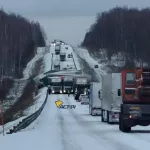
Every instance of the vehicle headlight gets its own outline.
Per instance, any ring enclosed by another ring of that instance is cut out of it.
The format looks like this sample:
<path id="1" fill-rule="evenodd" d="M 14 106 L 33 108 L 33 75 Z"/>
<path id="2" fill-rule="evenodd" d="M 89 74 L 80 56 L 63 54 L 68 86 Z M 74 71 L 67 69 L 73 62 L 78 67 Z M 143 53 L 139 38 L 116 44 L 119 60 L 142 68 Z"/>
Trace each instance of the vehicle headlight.
<path id="1" fill-rule="evenodd" d="M 63 91 L 66 92 L 66 90 Z"/>
<path id="2" fill-rule="evenodd" d="M 61 93 L 62 93 L 61 89 L 60 92 Z"/>
<path id="3" fill-rule="evenodd" d="M 54 93 L 54 91 L 51 92 Z"/>

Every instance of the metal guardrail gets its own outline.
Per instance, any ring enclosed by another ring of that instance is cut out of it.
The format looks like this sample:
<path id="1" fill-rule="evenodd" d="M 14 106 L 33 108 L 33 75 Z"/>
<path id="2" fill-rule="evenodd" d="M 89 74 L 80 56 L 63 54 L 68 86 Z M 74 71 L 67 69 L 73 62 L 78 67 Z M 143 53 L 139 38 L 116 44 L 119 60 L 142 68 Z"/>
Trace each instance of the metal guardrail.
<path id="1" fill-rule="evenodd" d="M 6 133 L 9 134 L 15 133 L 21 130 L 26 128 L 28 126 L 35 120 L 37 119 L 37 118 L 41 113 L 47 101 L 48 96 L 48 92 L 47 90 L 47 94 L 44 102 L 40 108 L 38 108 L 40 109 L 36 111 L 36 112 L 24 119 L 15 126 L 13 126 L 13 129 L 10 129 L 9 132 Z"/>
<path id="2" fill-rule="evenodd" d="M 10 125 L 4 128 L 4 130 L 5 132 L 9 130 L 14 126 L 18 124 L 18 122 L 15 123 Z M 0 134 L 4 133 L 3 132 L 3 130 L 0 130 Z"/>

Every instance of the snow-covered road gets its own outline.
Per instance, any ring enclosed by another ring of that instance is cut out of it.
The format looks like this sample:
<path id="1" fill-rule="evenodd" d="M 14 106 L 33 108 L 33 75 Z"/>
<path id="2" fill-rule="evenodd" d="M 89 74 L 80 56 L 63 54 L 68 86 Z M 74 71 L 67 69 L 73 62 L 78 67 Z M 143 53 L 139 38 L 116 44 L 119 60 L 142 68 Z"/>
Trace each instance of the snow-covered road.
<path id="1" fill-rule="evenodd" d="M 108 150 L 149 150 L 150 142 L 150 132 L 146 131 L 141 133 L 140 129 L 143 129 L 143 127 L 138 127 L 131 133 L 123 133 L 118 130 L 118 125 L 109 125 L 101 122 L 99 117 L 93 117 L 88 114 L 88 105 L 82 105 L 74 100 L 72 96 L 68 97 L 67 95 L 50 95 L 48 99 L 47 104 L 38 119 L 27 128 L 19 133 L 10 135 L 4 137 L 0 137 L 1 147 L 6 150 L 11 150 L 9 149 L 18 150 L 50 150 L 48 149 L 57 150 L 90 150 L 95 149 Z M 55 101 L 60 100 L 64 102 L 64 106 L 66 104 L 76 105 L 76 109 L 60 109 L 55 106 Z M 149 128 L 144 128 L 145 130 Z"/>

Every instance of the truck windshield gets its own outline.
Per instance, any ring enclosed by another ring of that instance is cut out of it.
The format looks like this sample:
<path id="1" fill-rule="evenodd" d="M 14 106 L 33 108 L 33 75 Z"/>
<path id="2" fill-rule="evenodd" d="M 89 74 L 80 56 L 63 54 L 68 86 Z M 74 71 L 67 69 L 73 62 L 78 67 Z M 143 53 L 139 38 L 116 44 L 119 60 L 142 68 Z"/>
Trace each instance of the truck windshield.
<path id="1" fill-rule="evenodd" d="M 51 84 L 51 85 L 55 86 L 59 85 L 58 86 L 62 84 L 59 82 L 54 82 L 52 83 Z"/>
<path id="2" fill-rule="evenodd" d="M 72 86 L 73 84 L 73 82 L 64 82 L 64 85 L 67 86 Z"/>
<path id="3" fill-rule="evenodd" d="M 65 87 L 65 90 L 71 90 L 72 89 L 71 85 L 70 87 Z"/>
<path id="4" fill-rule="evenodd" d="M 135 95 L 135 89 L 125 89 L 125 94 L 128 95 Z"/>
<path id="5" fill-rule="evenodd" d="M 133 73 L 129 73 L 129 71 L 126 75 L 126 84 L 130 85 L 131 84 L 135 84 L 135 80 L 136 74 L 132 72 Z"/>
<path id="6" fill-rule="evenodd" d="M 54 90 L 60 90 L 62 88 L 58 86 L 59 87 L 53 87 Z"/>

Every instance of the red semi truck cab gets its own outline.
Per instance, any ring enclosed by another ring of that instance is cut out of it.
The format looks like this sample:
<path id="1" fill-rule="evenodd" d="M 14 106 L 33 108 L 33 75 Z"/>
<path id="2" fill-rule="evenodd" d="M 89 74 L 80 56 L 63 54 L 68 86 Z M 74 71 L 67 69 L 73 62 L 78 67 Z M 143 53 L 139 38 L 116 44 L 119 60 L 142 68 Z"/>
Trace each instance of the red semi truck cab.
<path id="1" fill-rule="evenodd" d="M 145 69 L 141 68 L 143 69 L 135 69 L 131 70 L 125 69 L 122 71 L 122 99 L 124 104 L 136 104 L 142 103 L 140 104 L 150 103 L 150 69 Z"/>
<path id="2" fill-rule="evenodd" d="M 124 69 L 122 72 L 122 86 L 121 93 L 120 93 L 122 96 L 122 102 L 120 110 L 119 121 L 119 129 L 123 132 L 130 132 L 132 127 L 137 125 L 146 126 L 150 125 L 150 68 L 139 68 L 135 69 Z"/>

